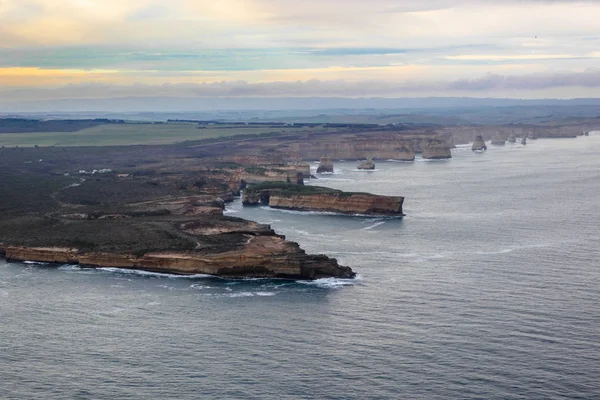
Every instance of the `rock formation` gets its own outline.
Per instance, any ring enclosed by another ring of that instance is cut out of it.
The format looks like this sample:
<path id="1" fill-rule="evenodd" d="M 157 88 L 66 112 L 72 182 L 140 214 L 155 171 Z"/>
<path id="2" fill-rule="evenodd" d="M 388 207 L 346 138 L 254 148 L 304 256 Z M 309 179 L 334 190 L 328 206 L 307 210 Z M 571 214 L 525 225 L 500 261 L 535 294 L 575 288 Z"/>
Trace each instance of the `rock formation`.
<path id="1" fill-rule="evenodd" d="M 527 143 L 527 137 L 525 136 L 521 139 L 521 143 L 522 145 L 526 145 Z"/>
<path id="2" fill-rule="evenodd" d="M 5 258 L 10 261 L 37 261 L 41 262 L 79 264 L 84 267 L 114 267 L 186 275 L 204 274 L 235 278 L 251 277 L 258 278 L 315 279 L 326 277 L 353 278 L 355 275 L 350 268 L 340 266 L 336 260 L 323 255 L 307 255 L 296 243 L 287 241 L 280 235 L 256 235 L 248 234 L 244 243 L 240 246 L 225 252 L 209 253 L 198 251 L 159 251 L 146 253 L 141 256 L 130 254 L 80 251 L 75 248 L 45 248 L 14 246 L 4 247 Z"/>
<path id="3" fill-rule="evenodd" d="M 451 158 L 451 150 L 448 146 L 443 140 L 436 139 L 432 139 L 427 142 L 427 146 L 423 149 L 422 156 L 425 159 L 444 159 Z"/>
<path id="4" fill-rule="evenodd" d="M 353 215 L 357 214 L 364 215 L 399 216 L 404 216 L 402 209 L 404 197 L 398 196 L 383 196 L 366 193 L 358 193 L 344 192 L 333 189 L 315 186 L 304 186 L 292 185 L 281 182 L 253 186 L 244 191 L 242 201 L 243 205 L 255 205 L 259 204 L 268 205 L 273 208 L 304 211 L 317 211 L 341 213 Z"/>
<path id="5" fill-rule="evenodd" d="M 372 160 L 371 157 L 367 157 L 369 158 L 364 162 L 359 163 L 357 167 L 357 169 L 362 170 L 373 170 L 375 169 L 375 165 Z"/>
<path id="6" fill-rule="evenodd" d="M 320 160 L 319 167 L 318 167 L 316 172 L 318 173 L 322 173 L 326 172 L 333 173 L 334 171 L 333 163 L 330 157 L 321 157 Z"/>
<path id="7" fill-rule="evenodd" d="M 396 153 L 394 157 L 392 159 L 400 161 L 414 161 L 415 157 L 415 151 L 408 147 L 403 145 L 394 149 Z"/>
<path id="8" fill-rule="evenodd" d="M 516 141 L 516 137 L 513 132 L 513 134 L 510 135 L 507 140 L 510 143 L 515 143 Z"/>
<path id="9" fill-rule="evenodd" d="M 481 135 L 478 135 L 473 143 L 472 147 L 472 151 L 480 151 L 487 150 L 487 147 L 483 138 Z"/>

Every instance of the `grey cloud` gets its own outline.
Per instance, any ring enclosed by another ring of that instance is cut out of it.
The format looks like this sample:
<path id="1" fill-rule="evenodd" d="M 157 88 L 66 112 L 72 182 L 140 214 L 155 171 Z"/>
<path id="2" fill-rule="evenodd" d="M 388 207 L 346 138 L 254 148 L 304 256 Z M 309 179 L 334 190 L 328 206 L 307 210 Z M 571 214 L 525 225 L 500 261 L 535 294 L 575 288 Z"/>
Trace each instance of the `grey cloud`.
<path id="1" fill-rule="evenodd" d="M 589 69 L 580 73 L 565 73 L 541 74 L 518 76 L 506 76 L 495 74 L 489 74 L 485 76 L 468 80 L 457 80 L 447 85 L 447 89 L 453 90 L 476 91 L 499 89 L 535 90 L 560 87 L 580 87 L 595 88 L 600 87 L 600 69 Z"/>
<path id="2" fill-rule="evenodd" d="M 457 93 L 485 93 L 490 95 L 511 90 L 528 91 L 532 92 L 549 89 L 571 87 L 581 87 L 585 95 L 585 89 L 600 88 L 600 69 L 590 69 L 582 72 L 522 75 L 507 75 L 489 74 L 478 78 L 449 81 L 425 81 L 393 82 L 377 80 L 354 82 L 339 80 L 316 80 L 285 82 L 248 83 L 244 81 L 228 81 L 212 83 L 191 84 L 135 85 L 83 84 L 50 89 L 31 88 L 18 90 L 0 89 L 0 95 L 6 102 L 63 99 L 91 99 L 133 97 L 147 98 L 160 97 L 216 98 L 221 97 L 310 97 L 314 96 L 329 97 L 335 96 L 344 97 L 401 96 L 418 93 L 429 94 L 441 92 L 448 94 Z"/>

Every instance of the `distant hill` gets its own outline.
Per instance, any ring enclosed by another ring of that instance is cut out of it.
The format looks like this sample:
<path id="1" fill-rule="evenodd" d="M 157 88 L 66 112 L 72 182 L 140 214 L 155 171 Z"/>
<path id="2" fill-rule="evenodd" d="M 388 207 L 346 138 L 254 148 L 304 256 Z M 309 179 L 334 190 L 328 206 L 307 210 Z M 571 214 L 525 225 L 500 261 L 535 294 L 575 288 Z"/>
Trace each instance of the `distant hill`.
<path id="1" fill-rule="evenodd" d="M 600 106 L 600 99 L 588 98 L 563 100 L 555 99 L 542 99 L 536 100 L 518 99 L 454 97 L 398 98 L 345 98 L 323 97 L 299 98 L 295 97 L 283 98 L 193 98 L 171 97 L 124 97 L 120 98 L 92 99 L 70 99 L 11 102 L 8 98 L 0 99 L 0 113 L 43 112 L 180 112 L 207 111 L 242 110 L 310 110 L 359 109 L 419 109 L 533 106 Z"/>
<path id="2" fill-rule="evenodd" d="M 121 120 L 95 119 L 60 120 L 47 120 L 16 118 L 0 118 L 0 134 L 7 133 L 21 133 L 44 132 L 74 132 L 95 126 L 107 124 L 125 123 Z"/>

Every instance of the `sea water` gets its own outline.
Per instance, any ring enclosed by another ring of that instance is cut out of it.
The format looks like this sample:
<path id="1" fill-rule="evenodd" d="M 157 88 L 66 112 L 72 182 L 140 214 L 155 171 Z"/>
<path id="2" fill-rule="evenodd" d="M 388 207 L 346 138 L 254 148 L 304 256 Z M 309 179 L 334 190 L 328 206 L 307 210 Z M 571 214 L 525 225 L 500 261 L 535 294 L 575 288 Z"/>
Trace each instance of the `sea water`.
<path id="1" fill-rule="evenodd" d="M 182 277 L 108 268 L 89 271 L 70 264 L 58 267 L 44 264 L 0 262 L 0 399 L 78 398 L 83 399 L 199 399 L 600 399 L 600 141 L 600 133 L 574 139 L 540 139 L 523 145 L 490 146 L 485 153 L 472 153 L 467 145 L 456 148 L 450 161 L 377 162 L 377 171 L 358 171 L 354 162 L 335 163 L 336 172 L 309 183 L 341 189 L 405 196 L 404 219 L 372 218 L 279 211 L 263 207 L 243 208 L 239 201 L 229 205 L 228 214 L 267 223 L 311 253 L 327 253 L 360 274 L 354 281 L 327 279 L 311 282 L 268 280 L 226 280 L 204 276 Z"/>

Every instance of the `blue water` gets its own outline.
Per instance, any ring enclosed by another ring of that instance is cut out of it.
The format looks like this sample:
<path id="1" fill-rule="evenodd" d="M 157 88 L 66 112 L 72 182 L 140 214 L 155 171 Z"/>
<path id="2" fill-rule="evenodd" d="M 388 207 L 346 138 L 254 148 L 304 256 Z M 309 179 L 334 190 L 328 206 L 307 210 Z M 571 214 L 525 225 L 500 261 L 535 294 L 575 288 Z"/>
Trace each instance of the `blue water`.
<path id="1" fill-rule="evenodd" d="M 201 399 L 600 399 L 600 206 L 600 133 L 574 139 L 536 140 L 526 146 L 508 144 L 479 154 L 459 146 L 448 161 L 378 162 L 376 172 L 357 171 L 353 162 L 336 163 L 337 173 L 324 176 L 317 183 L 335 188 L 405 196 L 405 219 L 374 219 L 278 211 L 262 208 L 242 208 L 238 201 L 229 207 L 230 214 L 267 223 L 310 252 L 332 255 L 361 274 L 356 281 L 325 280 L 309 283 L 270 280 L 232 281 L 203 277 L 181 278 L 116 270 L 82 270 L 74 266 L 51 267 L 46 265 L 0 262 L 0 399 L 78 398 L 83 399 Z"/>

